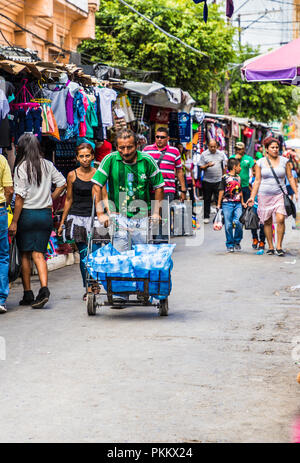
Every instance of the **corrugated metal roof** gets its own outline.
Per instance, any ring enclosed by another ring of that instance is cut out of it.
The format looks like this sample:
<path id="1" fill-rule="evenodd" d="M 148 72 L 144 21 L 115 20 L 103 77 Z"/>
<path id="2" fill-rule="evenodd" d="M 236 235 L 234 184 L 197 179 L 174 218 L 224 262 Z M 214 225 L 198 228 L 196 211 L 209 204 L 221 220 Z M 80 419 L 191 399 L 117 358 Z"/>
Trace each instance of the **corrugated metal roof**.
<path id="1" fill-rule="evenodd" d="M 15 47 L 4 46 L 0 46 L 0 58 L 9 60 L 27 63 L 40 61 L 40 57 L 39 59 L 37 52 L 29 49 L 25 49 L 20 47 L 14 46 Z"/>

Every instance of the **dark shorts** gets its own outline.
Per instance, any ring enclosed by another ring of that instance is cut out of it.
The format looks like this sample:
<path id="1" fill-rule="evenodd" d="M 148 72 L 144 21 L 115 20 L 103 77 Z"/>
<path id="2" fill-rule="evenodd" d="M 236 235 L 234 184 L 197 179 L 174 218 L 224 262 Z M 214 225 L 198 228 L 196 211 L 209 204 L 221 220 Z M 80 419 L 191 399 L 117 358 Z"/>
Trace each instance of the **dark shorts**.
<path id="1" fill-rule="evenodd" d="M 16 239 L 18 247 L 21 252 L 30 252 L 34 251 L 43 253 L 47 253 L 47 247 L 51 233 L 53 228 L 52 211 L 49 207 L 44 209 L 22 209 L 22 211 L 18 223 Z"/>
<path id="2" fill-rule="evenodd" d="M 290 185 L 286 185 L 288 195 L 291 196 L 295 195 L 294 194 L 294 192 L 291 186 Z"/>

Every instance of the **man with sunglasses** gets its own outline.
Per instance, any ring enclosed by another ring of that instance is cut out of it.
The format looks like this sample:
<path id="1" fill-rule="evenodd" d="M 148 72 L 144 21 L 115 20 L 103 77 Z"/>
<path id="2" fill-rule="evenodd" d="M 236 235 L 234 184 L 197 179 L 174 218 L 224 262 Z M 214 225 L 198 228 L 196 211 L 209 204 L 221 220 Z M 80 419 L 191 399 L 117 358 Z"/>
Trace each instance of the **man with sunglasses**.
<path id="1" fill-rule="evenodd" d="M 168 129 L 163 127 L 157 128 L 155 139 L 156 141 L 154 145 L 149 145 L 144 148 L 143 152 L 151 155 L 157 163 L 161 171 L 165 183 L 164 190 L 164 197 L 165 199 L 169 198 L 170 203 L 174 200 L 176 191 L 175 184 L 175 177 L 177 176 L 180 185 L 181 201 L 186 200 L 186 188 L 180 153 L 178 149 L 169 145 L 169 139 Z"/>

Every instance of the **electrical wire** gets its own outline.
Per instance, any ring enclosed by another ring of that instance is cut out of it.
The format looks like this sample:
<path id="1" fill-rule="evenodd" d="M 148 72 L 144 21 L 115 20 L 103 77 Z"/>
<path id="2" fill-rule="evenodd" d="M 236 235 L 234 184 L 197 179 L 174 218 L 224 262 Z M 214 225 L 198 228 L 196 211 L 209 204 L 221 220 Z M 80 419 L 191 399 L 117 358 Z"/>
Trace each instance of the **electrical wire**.
<path id="1" fill-rule="evenodd" d="M 148 22 L 165 35 L 174 40 L 175 40 L 185 47 L 190 49 L 196 53 L 207 57 L 209 56 L 205 53 L 197 49 L 182 41 L 182 40 L 175 36 L 169 33 L 163 29 L 147 17 L 145 16 L 123 0 L 117 0 L 121 3 Z"/>
<path id="2" fill-rule="evenodd" d="M 0 33 L 6 43 L 12 48 L 14 47 L 10 44 L 10 43 L 6 38 L 2 30 L 0 28 Z"/>

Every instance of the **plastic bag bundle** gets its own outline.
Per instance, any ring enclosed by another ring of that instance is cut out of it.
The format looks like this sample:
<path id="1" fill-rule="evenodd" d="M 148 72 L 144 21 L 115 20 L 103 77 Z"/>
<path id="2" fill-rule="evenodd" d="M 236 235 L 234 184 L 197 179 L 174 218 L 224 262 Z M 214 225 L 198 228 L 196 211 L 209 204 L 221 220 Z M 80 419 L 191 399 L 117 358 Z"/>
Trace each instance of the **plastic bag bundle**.
<path id="1" fill-rule="evenodd" d="M 224 217 L 222 209 L 219 209 L 217 212 L 215 217 L 213 221 L 213 228 L 215 231 L 219 231 L 222 229 L 224 222 Z"/>
<path id="2" fill-rule="evenodd" d="M 154 296 L 159 299 L 164 299 L 170 294 L 172 285 L 170 279 L 170 273 L 173 267 L 172 254 L 176 245 L 163 244 L 159 245 L 136 245 L 133 250 L 120 253 L 109 243 L 109 244 L 99 249 L 90 255 L 87 263 L 87 257 L 85 261 L 89 273 L 95 280 L 99 279 L 107 291 L 107 277 L 128 277 L 133 279 L 133 281 L 112 281 L 112 292 L 117 294 L 123 292 L 144 291 L 144 282 L 134 281 L 134 278 L 145 278 L 149 279 L 149 295 Z"/>
<path id="3" fill-rule="evenodd" d="M 169 275 L 173 267 L 173 263 L 171 257 L 176 245 L 163 244 L 159 245 L 135 245 L 135 251 L 136 255 L 132 260 L 134 271 L 137 278 L 149 278 L 150 281 L 149 286 L 149 295 L 158 295 L 162 298 L 166 297 L 170 294 L 172 286 Z M 144 282 L 137 282 L 137 289 L 144 292 Z"/>
<path id="4" fill-rule="evenodd" d="M 259 220 L 258 216 L 253 207 L 247 207 L 244 211 L 239 220 L 245 227 L 246 230 L 257 230 L 259 227 Z"/>
<path id="5" fill-rule="evenodd" d="M 87 258 L 84 260 L 88 271 L 94 280 L 100 280 L 106 290 L 107 290 L 107 277 L 127 277 L 134 278 L 134 273 L 130 258 L 126 253 L 121 254 L 110 243 L 105 246 L 100 248 L 90 255 L 87 263 Z M 112 291 L 126 292 L 127 291 L 136 291 L 136 282 L 116 281 L 112 281 Z"/>

